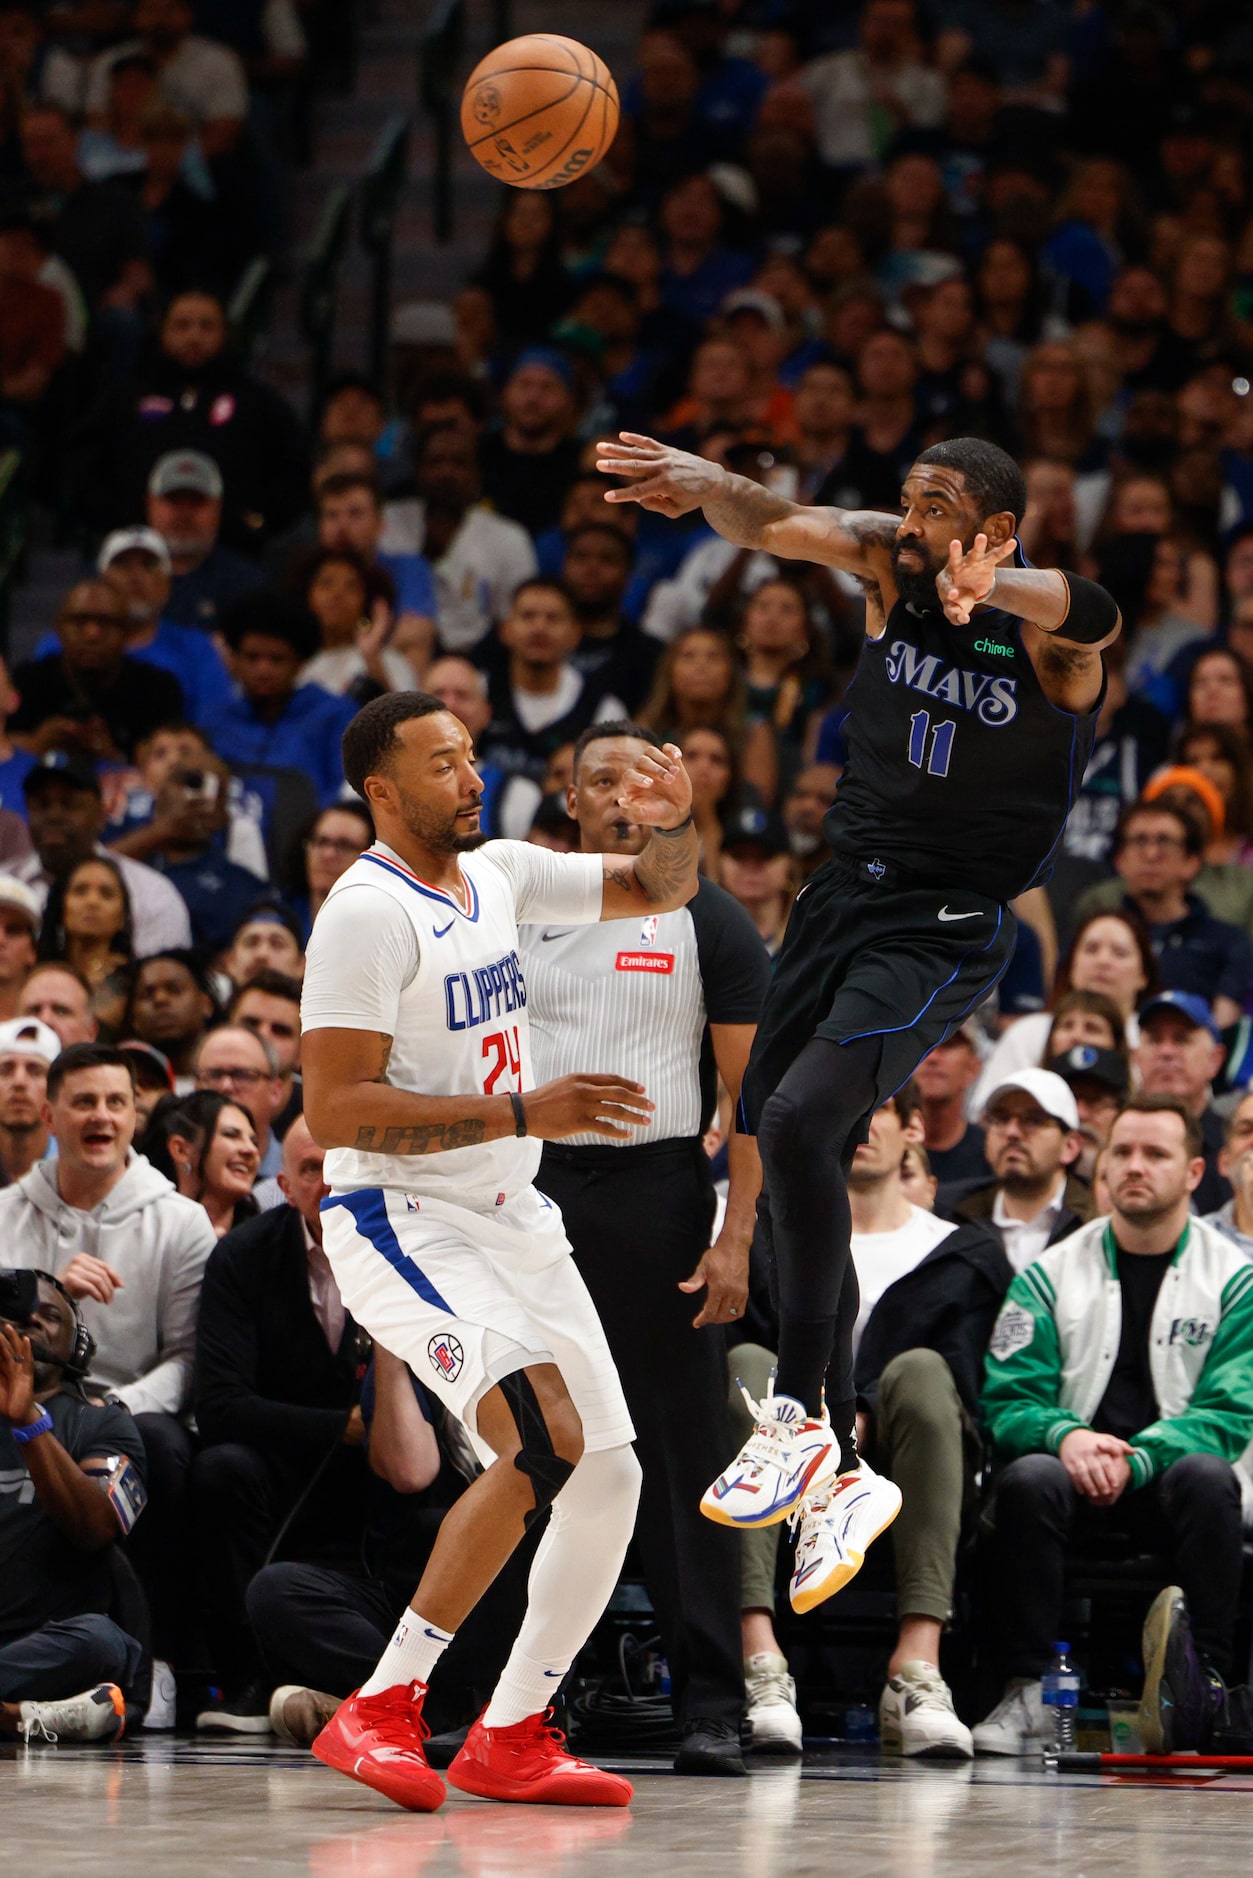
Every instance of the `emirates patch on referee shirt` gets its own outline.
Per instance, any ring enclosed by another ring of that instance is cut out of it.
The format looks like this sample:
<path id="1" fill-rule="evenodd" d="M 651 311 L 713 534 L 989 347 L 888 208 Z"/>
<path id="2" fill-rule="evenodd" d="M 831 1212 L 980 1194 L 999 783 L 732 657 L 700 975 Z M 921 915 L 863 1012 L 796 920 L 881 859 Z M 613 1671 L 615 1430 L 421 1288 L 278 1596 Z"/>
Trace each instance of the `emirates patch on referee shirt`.
<path id="1" fill-rule="evenodd" d="M 675 962 L 675 954 L 650 951 L 619 952 L 616 957 L 615 969 L 619 971 L 639 971 L 667 975 L 673 973 Z"/>

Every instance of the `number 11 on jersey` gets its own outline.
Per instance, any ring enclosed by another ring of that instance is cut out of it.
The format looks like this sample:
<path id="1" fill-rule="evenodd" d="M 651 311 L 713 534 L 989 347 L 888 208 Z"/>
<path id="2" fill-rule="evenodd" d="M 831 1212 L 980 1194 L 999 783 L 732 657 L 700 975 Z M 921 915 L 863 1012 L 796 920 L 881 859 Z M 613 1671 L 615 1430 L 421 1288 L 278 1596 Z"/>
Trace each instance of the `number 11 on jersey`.
<path id="1" fill-rule="evenodd" d="M 486 1095 L 497 1093 L 502 1075 L 508 1070 L 508 1079 L 501 1092 L 510 1091 L 521 1094 L 521 1056 L 518 1030 L 516 1026 L 503 1031 L 490 1034 L 483 1039 L 481 1051 L 485 1068 L 483 1088 Z"/>
<path id="2" fill-rule="evenodd" d="M 926 768 L 927 773 L 942 778 L 947 777 L 956 727 L 955 721 L 948 720 L 931 727 L 929 712 L 920 711 L 911 715 L 908 754 L 910 764 L 920 769 Z M 927 757 L 927 742 L 930 729 L 930 753 Z"/>

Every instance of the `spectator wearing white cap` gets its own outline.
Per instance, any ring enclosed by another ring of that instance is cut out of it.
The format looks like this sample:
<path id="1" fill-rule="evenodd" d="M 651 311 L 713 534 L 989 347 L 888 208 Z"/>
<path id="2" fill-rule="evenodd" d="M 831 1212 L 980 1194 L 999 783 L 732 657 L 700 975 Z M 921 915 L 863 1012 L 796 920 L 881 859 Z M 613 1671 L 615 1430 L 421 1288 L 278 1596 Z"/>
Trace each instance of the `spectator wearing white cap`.
<path id="1" fill-rule="evenodd" d="M 994 1178 L 950 1199 L 941 1192 L 936 1208 L 955 1220 L 970 1220 L 990 1225 L 998 1234 L 1015 1273 L 1022 1272 L 1050 1245 L 1060 1241 L 1094 1215 L 1090 1190 L 1070 1172 L 1081 1152 L 1080 1118 L 1074 1094 L 1061 1076 L 1049 1070 L 1028 1068 L 1003 1082 L 993 1091 L 983 1115 L 987 1157 Z"/>
<path id="2" fill-rule="evenodd" d="M 36 959 L 40 919 L 40 900 L 26 883 L 0 873 L 0 1022 L 17 1016 L 23 984 Z"/>
<path id="3" fill-rule="evenodd" d="M 204 452 L 183 449 L 168 452 L 155 463 L 147 484 L 147 522 L 165 541 L 171 560 L 171 592 L 163 613 L 168 622 L 212 632 L 220 614 L 238 597 L 265 584 L 262 569 L 244 556 L 220 545 L 219 536 L 222 521 L 223 481 L 217 463 Z"/>
<path id="4" fill-rule="evenodd" d="M 44 1113 L 48 1068 L 61 1051 L 61 1040 L 50 1027 L 34 1017 L 19 1017 L 0 1024 L 0 1172 L 5 1186 L 21 1180 L 36 1163 L 56 1153 Z"/>
<path id="5" fill-rule="evenodd" d="M 152 527 L 140 525 L 115 531 L 105 538 L 97 559 L 97 570 L 117 593 L 126 616 L 125 654 L 171 674 L 182 687 L 188 717 L 196 723 L 231 695 L 231 679 L 215 641 L 203 631 L 176 624 L 165 617 L 172 586 L 171 552 L 163 536 Z M 55 634 L 47 633 L 36 646 L 36 659 L 59 652 L 60 644 Z"/>

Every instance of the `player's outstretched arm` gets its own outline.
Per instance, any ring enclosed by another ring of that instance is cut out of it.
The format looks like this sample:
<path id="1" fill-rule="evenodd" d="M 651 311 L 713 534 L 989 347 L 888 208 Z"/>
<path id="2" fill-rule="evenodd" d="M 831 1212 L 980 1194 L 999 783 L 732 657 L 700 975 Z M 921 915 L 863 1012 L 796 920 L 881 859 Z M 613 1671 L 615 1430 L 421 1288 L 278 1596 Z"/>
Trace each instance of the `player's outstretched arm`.
<path id="1" fill-rule="evenodd" d="M 601 921 L 674 910 L 686 904 L 697 893 L 699 849 L 692 814 L 692 788 L 678 746 L 669 743 L 661 749 L 643 751 L 634 767 L 627 772 L 618 802 L 627 820 L 653 829 L 649 842 L 639 855 L 626 858 L 605 856 Z"/>
<path id="2" fill-rule="evenodd" d="M 620 433 L 618 439 L 598 445 L 597 467 L 605 474 L 627 478 L 627 486 L 605 492 L 609 503 L 634 502 L 675 519 L 700 507 L 712 527 L 734 545 L 865 574 L 877 574 L 899 526 L 899 517 L 885 513 L 808 507 L 784 499 L 749 479 L 735 475 L 709 460 L 635 433 Z"/>
<path id="3" fill-rule="evenodd" d="M 316 1141 L 325 1148 L 407 1156 L 444 1152 L 503 1139 L 519 1133 L 519 1115 L 509 1094 L 430 1096 L 393 1087 L 385 1080 L 393 1038 L 375 1032 L 329 1027 L 306 1031 L 302 1041 L 305 1116 Z M 570 1075 L 520 1095 L 523 1132 L 545 1140 L 590 1132 L 609 1139 L 628 1140 L 631 1126 L 646 1121 L 655 1107 L 638 1083 L 611 1075 Z"/>

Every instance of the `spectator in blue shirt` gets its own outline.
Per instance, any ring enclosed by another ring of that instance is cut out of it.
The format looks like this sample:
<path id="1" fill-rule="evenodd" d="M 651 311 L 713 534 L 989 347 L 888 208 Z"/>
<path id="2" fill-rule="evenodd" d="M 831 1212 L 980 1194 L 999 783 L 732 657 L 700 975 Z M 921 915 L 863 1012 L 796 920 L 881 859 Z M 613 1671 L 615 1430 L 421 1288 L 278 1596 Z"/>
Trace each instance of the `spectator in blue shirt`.
<path id="1" fill-rule="evenodd" d="M 154 466 L 147 487 L 147 522 L 165 541 L 171 557 L 173 587 L 163 615 L 171 623 L 212 632 L 220 615 L 236 598 L 265 585 L 261 568 L 244 556 L 220 545 L 219 536 L 222 518 L 223 484 L 220 468 L 208 454 L 190 449 L 167 452 Z"/>
<path id="2" fill-rule="evenodd" d="M 382 493 L 377 479 L 363 472 L 344 471 L 324 477 L 317 490 L 319 544 L 324 548 L 353 550 L 368 566 L 380 566 L 390 577 L 396 593 L 396 619 L 389 645 L 409 658 L 419 672 L 428 664 L 434 647 L 437 600 L 431 568 L 423 555 L 415 553 L 383 553 L 379 547 L 384 525 Z"/>
<path id="3" fill-rule="evenodd" d="M 180 682 L 190 718 L 196 723 L 229 698 L 233 687 L 223 659 L 211 636 L 196 628 L 171 622 L 164 616 L 172 586 L 172 565 L 165 539 L 151 527 L 137 526 L 109 534 L 101 548 L 96 567 L 121 597 L 129 621 L 124 651 L 129 656 L 168 672 Z M 37 659 L 60 652 L 60 640 L 51 631 L 37 644 Z"/>
<path id="4" fill-rule="evenodd" d="M 142 857 L 176 887 L 188 908 L 194 945 L 214 956 L 228 945 L 244 916 L 266 897 L 266 887 L 253 872 L 228 858 L 226 843 L 230 817 L 230 772 L 220 759 L 208 756 L 198 767 L 174 769 L 157 794 L 152 830 L 160 839 Z"/>
<path id="5" fill-rule="evenodd" d="M 25 799 L 23 784 L 25 776 L 35 765 L 37 759 L 27 750 L 17 748 L 8 737 L 3 726 L 10 714 L 17 708 L 18 696 L 12 684 L 6 660 L 0 657 L 0 809 L 7 810 L 25 819 Z"/>
<path id="6" fill-rule="evenodd" d="M 335 697 L 315 685 L 297 686 L 299 668 L 318 648 L 318 627 L 302 602 L 283 593 L 261 590 L 236 600 L 221 624 L 240 693 L 209 715 L 204 726 L 216 751 L 231 765 L 297 769 L 309 776 L 322 803 L 336 799 L 344 787 L 340 745 L 342 734 L 356 707 L 350 700 Z"/>

